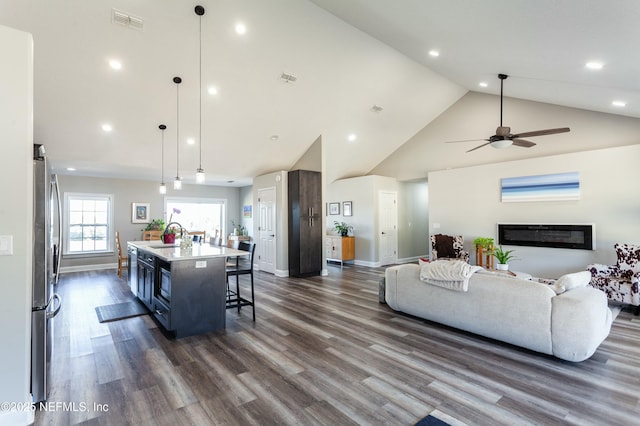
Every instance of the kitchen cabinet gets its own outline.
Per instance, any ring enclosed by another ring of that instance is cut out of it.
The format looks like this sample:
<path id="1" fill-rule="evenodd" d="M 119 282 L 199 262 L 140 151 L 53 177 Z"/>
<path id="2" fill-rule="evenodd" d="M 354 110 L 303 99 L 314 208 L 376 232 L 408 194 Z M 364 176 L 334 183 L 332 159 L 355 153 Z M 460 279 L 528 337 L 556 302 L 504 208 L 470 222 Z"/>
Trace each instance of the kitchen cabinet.
<path id="1" fill-rule="evenodd" d="M 155 257 L 151 254 L 141 250 L 138 251 L 137 268 L 137 297 L 144 303 L 147 308 L 152 309 L 152 293 L 155 282 Z"/>
<path id="2" fill-rule="evenodd" d="M 225 329 L 226 323 L 226 272 L 225 263 L 228 256 L 247 256 L 248 252 L 225 247 L 217 247 L 206 244 L 196 244 L 186 250 L 176 246 L 169 246 L 151 241 L 128 242 L 128 246 L 137 249 L 137 279 L 136 284 L 137 296 L 150 310 L 152 315 L 162 327 L 178 338 Z"/>
<path id="3" fill-rule="evenodd" d="M 342 267 L 345 261 L 355 261 L 355 236 L 349 236 L 344 237 L 340 236 L 326 236 L 325 245 L 326 256 L 328 261 L 339 261 Z"/>
<path id="4" fill-rule="evenodd" d="M 323 246 L 322 215 L 321 173 L 307 170 L 296 170 L 288 173 L 288 191 L 289 237 L 288 241 L 289 265 L 289 276 L 298 277 L 320 275 L 322 268 L 322 250 Z"/>

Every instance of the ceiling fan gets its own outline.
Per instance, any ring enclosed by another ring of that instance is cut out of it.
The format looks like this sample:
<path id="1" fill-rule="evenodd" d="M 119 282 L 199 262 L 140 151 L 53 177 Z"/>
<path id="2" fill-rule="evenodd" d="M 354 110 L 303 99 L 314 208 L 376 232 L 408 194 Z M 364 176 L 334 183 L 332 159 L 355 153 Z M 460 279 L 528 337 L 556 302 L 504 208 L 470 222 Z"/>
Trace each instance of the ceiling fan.
<path id="1" fill-rule="evenodd" d="M 476 139 L 456 141 L 449 141 L 445 143 L 454 143 L 476 141 L 483 140 L 487 142 L 465 152 L 470 152 L 490 144 L 493 148 L 505 148 L 513 145 L 521 147 L 528 148 L 535 146 L 537 144 L 521 138 L 526 137 L 533 137 L 567 132 L 571 131 L 568 127 L 542 130 L 533 131 L 515 134 L 512 134 L 510 127 L 504 127 L 502 123 L 503 103 L 503 81 L 509 77 L 505 74 L 497 74 L 501 82 L 500 105 L 500 125 L 496 130 L 496 134 L 486 139 Z"/>

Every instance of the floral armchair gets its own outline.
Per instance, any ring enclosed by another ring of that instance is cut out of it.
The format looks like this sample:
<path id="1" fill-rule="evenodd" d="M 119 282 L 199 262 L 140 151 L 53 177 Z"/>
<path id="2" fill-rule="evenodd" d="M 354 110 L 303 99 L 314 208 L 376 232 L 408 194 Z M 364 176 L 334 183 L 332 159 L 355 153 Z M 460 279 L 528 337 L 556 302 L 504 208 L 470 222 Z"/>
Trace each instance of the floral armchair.
<path id="1" fill-rule="evenodd" d="M 469 253 L 463 249 L 463 243 L 464 241 L 462 236 L 451 236 L 440 234 L 430 235 L 431 249 L 431 260 L 444 259 L 451 259 L 462 260 L 469 263 Z"/>
<path id="2" fill-rule="evenodd" d="M 640 278 L 640 246 L 628 244 L 615 244 L 615 249 L 617 257 L 617 261 L 616 265 L 591 264 L 586 268 L 591 272 L 592 278 L 589 284 L 595 288 L 604 291 L 609 300 L 615 301 L 636 306 L 636 316 L 640 311 L 640 294 L 639 290 Z"/>

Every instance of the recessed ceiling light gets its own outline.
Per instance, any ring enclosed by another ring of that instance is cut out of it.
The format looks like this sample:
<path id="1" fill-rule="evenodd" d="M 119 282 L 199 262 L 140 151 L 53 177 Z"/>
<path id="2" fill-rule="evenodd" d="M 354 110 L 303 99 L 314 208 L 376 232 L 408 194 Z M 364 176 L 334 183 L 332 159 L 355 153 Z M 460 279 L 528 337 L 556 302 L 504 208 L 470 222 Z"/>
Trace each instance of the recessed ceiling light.
<path id="1" fill-rule="evenodd" d="M 208 89 L 208 93 L 211 95 L 216 95 L 218 93 L 218 89 L 214 86 L 210 86 Z"/>
<path id="2" fill-rule="evenodd" d="M 76 168 L 72 167 L 67 167 L 66 170 L 69 171 L 76 171 Z"/>
<path id="3" fill-rule="evenodd" d="M 376 104 L 374 104 L 371 109 L 374 112 L 378 113 L 383 111 L 384 109 L 384 107 Z"/>
<path id="4" fill-rule="evenodd" d="M 101 127 L 104 132 L 111 132 L 113 129 L 112 125 L 106 123 L 101 126 Z"/>
<path id="5" fill-rule="evenodd" d="M 187 138 L 187 144 L 192 145 L 196 144 L 195 143 L 195 140 L 193 138 L 189 138 L 188 140 Z"/>
<path id="6" fill-rule="evenodd" d="M 488 83 L 485 82 L 481 82 L 480 81 L 479 86 L 484 88 L 488 87 Z"/>
<path id="7" fill-rule="evenodd" d="M 276 141 L 274 140 L 278 140 L 279 136 L 277 135 L 272 135 L 270 138 L 270 139 Z"/>
<path id="8" fill-rule="evenodd" d="M 430 50 L 429 53 L 430 56 L 434 57 L 438 57 L 440 55 L 439 51 L 435 50 Z"/>
<path id="9" fill-rule="evenodd" d="M 236 33 L 240 35 L 242 35 L 246 33 L 247 29 L 245 25 L 242 23 L 240 22 L 236 24 L 235 29 Z"/>
<path id="10" fill-rule="evenodd" d="M 122 68 L 122 64 L 119 60 L 111 59 L 113 60 L 109 60 L 109 66 L 114 70 L 121 70 Z"/>
<path id="11" fill-rule="evenodd" d="M 348 135 L 348 140 L 351 141 L 355 141 L 357 139 L 357 135 L 352 133 Z"/>
<path id="12" fill-rule="evenodd" d="M 617 100 L 612 102 L 612 106 L 619 107 L 624 107 L 626 106 L 626 102 Z"/>
<path id="13" fill-rule="evenodd" d="M 588 62 L 585 64 L 586 68 L 593 70 L 601 70 L 604 66 L 604 64 L 600 62 L 592 61 L 590 62 Z"/>

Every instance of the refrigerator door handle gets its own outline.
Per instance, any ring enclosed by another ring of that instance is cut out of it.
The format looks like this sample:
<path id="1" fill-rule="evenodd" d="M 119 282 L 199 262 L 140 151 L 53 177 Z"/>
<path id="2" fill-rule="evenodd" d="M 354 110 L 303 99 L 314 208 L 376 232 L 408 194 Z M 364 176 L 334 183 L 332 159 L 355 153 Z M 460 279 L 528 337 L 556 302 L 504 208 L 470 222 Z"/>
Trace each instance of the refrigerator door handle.
<path id="1" fill-rule="evenodd" d="M 56 309 L 54 311 L 48 312 L 47 313 L 45 318 L 50 319 L 56 316 L 59 312 L 61 308 L 62 304 L 62 302 L 60 297 L 56 292 L 52 297 L 52 304 L 54 300 L 58 300 L 58 305 Z"/>

